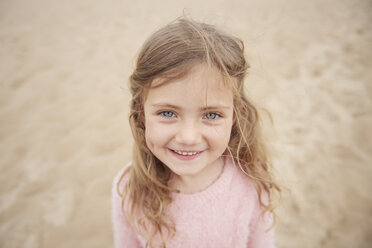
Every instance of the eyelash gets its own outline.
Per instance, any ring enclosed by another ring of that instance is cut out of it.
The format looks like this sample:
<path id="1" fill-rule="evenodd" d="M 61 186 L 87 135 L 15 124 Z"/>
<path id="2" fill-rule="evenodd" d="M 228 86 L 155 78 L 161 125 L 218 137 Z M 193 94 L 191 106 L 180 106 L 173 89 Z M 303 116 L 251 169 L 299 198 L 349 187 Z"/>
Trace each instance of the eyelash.
<path id="1" fill-rule="evenodd" d="M 206 114 L 203 116 L 203 119 L 215 120 L 221 117 L 221 115 L 217 113 L 213 112 L 210 112 Z M 207 118 L 208 115 L 214 115 L 214 118 Z"/>
<path id="2" fill-rule="evenodd" d="M 169 111 L 163 111 L 159 113 L 162 117 L 167 118 L 171 118 L 177 116 L 173 113 L 175 112 Z M 165 114 L 169 114 L 169 113 L 173 115 L 172 116 L 168 116 Z"/>
<path id="3" fill-rule="evenodd" d="M 203 119 L 214 120 L 215 120 L 221 117 L 221 115 L 217 113 L 213 112 L 208 112 L 210 113 L 206 113 L 203 117 Z M 163 111 L 158 114 L 161 115 L 161 117 L 169 119 L 170 118 L 176 117 L 176 114 L 174 112 L 170 111 Z M 210 115 L 213 115 L 214 117 L 215 118 L 210 118 L 211 117 Z M 172 116 L 167 116 L 170 114 Z M 209 118 L 208 117 L 209 115 Z"/>

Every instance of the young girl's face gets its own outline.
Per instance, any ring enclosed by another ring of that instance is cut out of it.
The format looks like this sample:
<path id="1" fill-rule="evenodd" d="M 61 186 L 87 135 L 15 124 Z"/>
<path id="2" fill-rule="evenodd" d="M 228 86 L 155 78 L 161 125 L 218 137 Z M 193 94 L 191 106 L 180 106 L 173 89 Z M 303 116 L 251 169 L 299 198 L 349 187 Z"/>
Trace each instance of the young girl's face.
<path id="1" fill-rule="evenodd" d="M 210 70 L 204 65 L 196 65 L 186 77 L 172 81 L 150 89 L 144 105 L 145 121 L 145 135 L 147 145 L 154 155 L 167 166 L 176 175 L 180 177 L 196 178 L 211 171 L 222 162 L 221 156 L 228 146 L 233 120 L 233 96 L 232 91 L 223 84 L 221 75 L 216 69 Z"/>

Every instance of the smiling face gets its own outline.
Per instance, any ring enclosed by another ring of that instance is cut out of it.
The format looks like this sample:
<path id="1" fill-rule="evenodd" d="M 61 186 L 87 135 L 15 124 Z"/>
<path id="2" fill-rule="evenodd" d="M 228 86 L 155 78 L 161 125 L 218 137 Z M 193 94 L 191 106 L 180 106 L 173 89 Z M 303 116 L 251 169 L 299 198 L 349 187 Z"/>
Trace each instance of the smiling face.
<path id="1" fill-rule="evenodd" d="M 209 71 L 205 65 L 196 65 L 186 77 L 162 84 L 149 90 L 144 106 L 145 120 L 145 133 L 146 143 L 151 152 L 170 169 L 179 180 L 197 183 L 213 180 L 214 175 L 218 176 L 224 166 L 221 157 L 228 145 L 233 121 L 233 92 L 223 84 L 221 74 L 215 69 Z"/>

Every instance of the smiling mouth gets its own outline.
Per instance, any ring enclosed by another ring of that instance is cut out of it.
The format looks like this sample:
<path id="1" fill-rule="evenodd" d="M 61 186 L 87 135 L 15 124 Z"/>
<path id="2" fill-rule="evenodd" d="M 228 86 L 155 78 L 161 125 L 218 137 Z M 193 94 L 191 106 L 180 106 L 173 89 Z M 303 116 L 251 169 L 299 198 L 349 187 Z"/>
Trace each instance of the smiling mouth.
<path id="1" fill-rule="evenodd" d="M 171 150 L 174 152 L 180 155 L 187 156 L 192 156 L 200 153 L 203 151 L 187 151 L 175 150 Z"/>

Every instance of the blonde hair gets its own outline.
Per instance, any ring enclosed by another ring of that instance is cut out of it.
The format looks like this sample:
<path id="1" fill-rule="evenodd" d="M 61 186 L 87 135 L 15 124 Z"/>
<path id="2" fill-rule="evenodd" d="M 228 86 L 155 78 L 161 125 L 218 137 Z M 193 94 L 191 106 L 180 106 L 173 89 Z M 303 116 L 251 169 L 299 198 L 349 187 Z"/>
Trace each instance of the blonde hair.
<path id="1" fill-rule="evenodd" d="M 274 180 L 269 168 L 269 162 L 263 145 L 260 139 L 258 112 L 245 95 L 244 88 L 244 78 L 249 67 L 244 56 L 244 44 L 240 39 L 225 33 L 208 24 L 198 22 L 185 18 L 180 18 L 152 34 L 141 48 L 134 71 L 130 78 L 130 89 L 132 96 L 129 119 L 134 139 L 133 157 L 132 164 L 123 174 L 118 184 L 118 191 L 122 198 L 122 210 L 134 230 L 148 241 L 145 247 L 153 247 L 156 242 L 156 237 L 160 238 L 161 246 L 165 248 L 166 242 L 175 235 L 176 230 L 171 217 L 164 211 L 172 201 L 171 194 L 172 190 L 167 185 L 171 175 L 170 169 L 155 157 L 146 145 L 143 105 L 148 91 L 154 79 L 162 78 L 168 81 L 185 76 L 197 64 L 203 63 L 218 69 L 225 80 L 230 85 L 234 95 L 234 122 L 228 147 L 224 155 L 232 157 L 235 164 L 251 179 L 257 190 L 260 204 L 265 212 L 268 211 L 274 214 L 274 205 L 272 201 L 272 194 L 276 192 L 280 194 L 280 188 Z M 122 195 L 119 189 L 119 183 L 126 176 L 126 181 Z M 262 193 L 266 195 L 265 199 L 261 199 Z"/>

